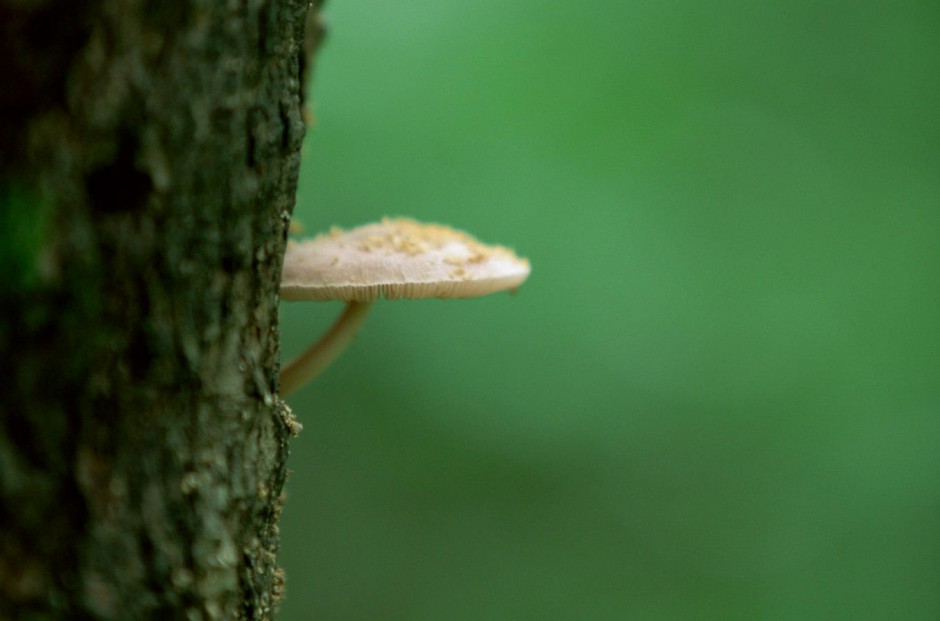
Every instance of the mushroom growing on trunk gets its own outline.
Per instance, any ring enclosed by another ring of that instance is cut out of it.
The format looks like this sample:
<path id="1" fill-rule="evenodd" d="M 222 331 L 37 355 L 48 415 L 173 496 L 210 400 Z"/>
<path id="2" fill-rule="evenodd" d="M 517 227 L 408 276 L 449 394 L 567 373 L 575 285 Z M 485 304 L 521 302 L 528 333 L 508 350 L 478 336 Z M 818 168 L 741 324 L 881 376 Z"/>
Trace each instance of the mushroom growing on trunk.
<path id="1" fill-rule="evenodd" d="M 530 274 L 530 264 L 508 248 L 483 244 L 468 234 L 442 225 L 419 223 L 411 219 L 397 218 L 366 225 L 347 231 L 335 228 L 312 239 L 300 242 L 289 242 L 285 256 L 280 293 L 283 300 L 341 300 L 347 303 L 346 309 L 323 337 L 284 367 L 280 374 L 281 394 L 287 395 L 320 373 L 350 342 L 363 322 L 373 301 L 383 297 L 391 299 L 450 298 L 468 298 L 518 288 Z"/>

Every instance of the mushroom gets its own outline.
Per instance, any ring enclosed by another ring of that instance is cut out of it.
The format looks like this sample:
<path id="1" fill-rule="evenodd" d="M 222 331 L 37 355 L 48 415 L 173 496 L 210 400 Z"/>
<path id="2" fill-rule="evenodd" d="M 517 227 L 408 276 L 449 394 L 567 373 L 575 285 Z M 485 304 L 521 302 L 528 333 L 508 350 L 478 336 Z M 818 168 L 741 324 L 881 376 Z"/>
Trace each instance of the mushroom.
<path id="1" fill-rule="evenodd" d="M 285 255 L 280 294 L 285 301 L 310 300 L 341 300 L 347 303 L 346 308 L 330 329 L 314 344 L 284 367 L 280 374 L 281 394 L 287 395 L 320 373 L 350 342 L 363 322 L 373 301 L 379 298 L 470 298 L 505 290 L 516 290 L 530 274 L 530 263 L 505 247 L 485 245 L 468 234 L 443 225 L 423 224 L 407 218 L 386 219 L 381 222 L 369 224 L 347 231 L 336 228 L 303 242 L 289 242 Z"/>

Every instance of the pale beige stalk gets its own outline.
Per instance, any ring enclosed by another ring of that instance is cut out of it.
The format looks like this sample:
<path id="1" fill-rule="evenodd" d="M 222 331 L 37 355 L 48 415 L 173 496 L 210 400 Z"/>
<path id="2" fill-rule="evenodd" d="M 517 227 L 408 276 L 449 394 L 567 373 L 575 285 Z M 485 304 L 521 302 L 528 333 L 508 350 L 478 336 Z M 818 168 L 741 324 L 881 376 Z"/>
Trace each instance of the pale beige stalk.
<path id="1" fill-rule="evenodd" d="M 321 373 L 347 346 L 354 339 L 372 306 L 372 302 L 349 302 L 342 313 L 327 332 L 321 338 L 282 368 L 280 375 L 280 394 L 286 396 Z"/>

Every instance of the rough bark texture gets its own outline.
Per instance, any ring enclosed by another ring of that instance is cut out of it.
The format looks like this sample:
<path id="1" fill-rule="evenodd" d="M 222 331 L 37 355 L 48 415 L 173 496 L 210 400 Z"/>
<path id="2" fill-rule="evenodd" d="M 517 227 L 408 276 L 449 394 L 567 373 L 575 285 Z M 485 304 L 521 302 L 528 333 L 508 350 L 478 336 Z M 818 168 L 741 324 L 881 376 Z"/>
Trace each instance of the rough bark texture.
<path id="1" fill-rule="evenodd" d="M 0 3 L 0 427 L 0 618 L 137 619 L 268 619 L 284 585 L 276 560 L 278 520 L 289 436 L 298 426 L 277 395 L 278 356 L 277 293 L 281 260 L 294 199 L 304 127 L 301 106 L 305 51 L 316 47 L 318 28 L 304 33 L 309 7 L 307 0 L 5 0 Z"/>

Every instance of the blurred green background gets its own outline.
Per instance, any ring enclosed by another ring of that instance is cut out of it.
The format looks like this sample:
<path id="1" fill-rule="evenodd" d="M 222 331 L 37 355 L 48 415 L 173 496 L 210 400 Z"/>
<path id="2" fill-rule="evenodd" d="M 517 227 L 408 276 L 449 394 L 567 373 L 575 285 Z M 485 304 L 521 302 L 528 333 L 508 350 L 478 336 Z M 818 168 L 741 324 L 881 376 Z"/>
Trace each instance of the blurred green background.
<path id="1" fill-rule="evenodd" d="M 398 214 L 448 223 L 528 255 L 535 271 L 520 293 L 467 301 L 381 301 L 351 349 L 323 376 L 288 399 L 306 428 L 293 444 L 281 557 L 289 575 L 284 620 L 940 619 L 940 21 L 940 9 L 931 1 L 651 2 L 522 2 L 419 0 L 392 3 L 330 0 L 326 8 L 330 34 L 319 58 L 313 88 L 317 125 L 309 132 L 296 216 L 310 233 Z M 341 306 L 283 304 L 284 355 L 290 358 L 328 326 Z"/>

